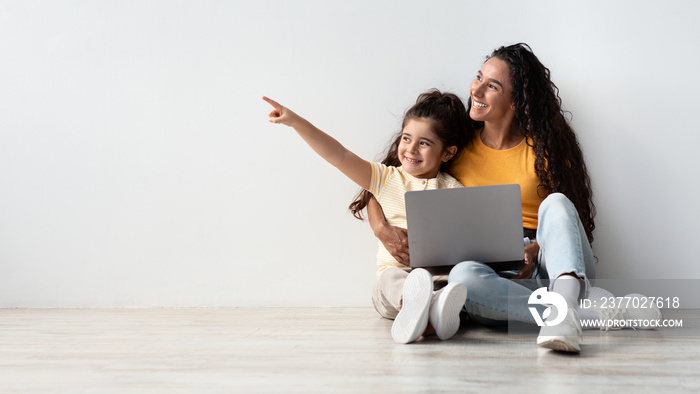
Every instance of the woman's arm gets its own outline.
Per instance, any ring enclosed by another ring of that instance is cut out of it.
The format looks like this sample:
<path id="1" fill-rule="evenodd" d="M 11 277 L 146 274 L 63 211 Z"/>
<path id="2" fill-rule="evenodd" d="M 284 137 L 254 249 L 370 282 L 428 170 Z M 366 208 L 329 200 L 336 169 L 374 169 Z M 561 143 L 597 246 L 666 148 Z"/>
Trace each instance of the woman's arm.
<path id="1" fill-rule="evenodd" d="M 369 189 L 371 181 L 371 166 L 369 162 L 362 159 L 344 147 L 336 140 L 319 129 L 314 126 L 309 122 L 292 111 L 273 100 L 263 96 L 264 100 L 274 107 L 269 114 L 269 121 L 272 123 L 284 124 L 295 129 L 302 138 L 314 151 L 364 189 Z"/>
<path id="2" fill-rule="evenodd" d="M 375 235 L 379 239 L 390 254 L 400 263 L 410 267 L 410 261 L 408 241 L 407 230 L 402 228 L 389 225 L 386 221 L 380 204 L 372 197 L 367 205 L 368 219 Z"/>

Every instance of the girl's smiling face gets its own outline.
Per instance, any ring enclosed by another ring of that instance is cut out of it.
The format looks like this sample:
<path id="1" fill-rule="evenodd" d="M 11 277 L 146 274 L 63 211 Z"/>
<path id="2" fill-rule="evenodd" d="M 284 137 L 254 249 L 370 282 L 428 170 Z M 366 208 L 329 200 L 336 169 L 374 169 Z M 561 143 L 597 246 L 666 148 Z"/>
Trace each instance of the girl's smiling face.
<path id="1" fill-rule="evenodd" d="M 398 157 L 405 171 L 416 178 L 428 179 L 436 177 L 440 169 L 442 163 L 448 161 L 455 153 L 458 147 L 454 146 L 445 149 L 444 145 L 432 129 L 431 120 L 423 118 L 409 119 L 405 125 L 402 132 L 401 140 L 398 147 Z"/>
<path id="2" fill-rule="evenodd" d="M 478 71 L 477 75 L 470 88 L 471 100 L 471 106 L 469 114 L 472 119 L 476 121 L 488 122 L 511 121 L 514 115 L 514 106 L 512 100 L 512 85 L 510 79 L 510 71 L 508 66 L 503 60 L 493 57 L 484 63 L 483 67 Z"/>

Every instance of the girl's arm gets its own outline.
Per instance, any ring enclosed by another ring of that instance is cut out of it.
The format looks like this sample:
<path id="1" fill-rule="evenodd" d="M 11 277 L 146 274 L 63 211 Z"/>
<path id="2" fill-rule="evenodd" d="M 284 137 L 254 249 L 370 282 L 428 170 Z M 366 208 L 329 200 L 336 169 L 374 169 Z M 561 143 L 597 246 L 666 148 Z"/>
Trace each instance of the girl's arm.
<path id="1" fill-rule="evenodd" d="M 387 223 L 380 204 L 372 197 L 367 206 L 368 218 L 375 235 L 382 243 L 386 249 L 396 261 L 406 266 L 410 266 L 410 261 L 408 241 L 407 230 L 399 227 L 392 226 Z"/>
<path id="2" fill-rule="evenodd" d="M 361 187 L 365 189 L 369 189 L 371 181 L 371 166 L 369 162 L 362 159 L 344 147 L 336 140 L 319 129 L 314 126 L 309 122 L 292 111 L 269 98 L 263 97 L 273 108 L 269 114 L 269 121 L 272 123 L 277 123 L 286 125 L 295 129 L 296 131 L 314 151 L 331 164 L 337 168 Z"/>

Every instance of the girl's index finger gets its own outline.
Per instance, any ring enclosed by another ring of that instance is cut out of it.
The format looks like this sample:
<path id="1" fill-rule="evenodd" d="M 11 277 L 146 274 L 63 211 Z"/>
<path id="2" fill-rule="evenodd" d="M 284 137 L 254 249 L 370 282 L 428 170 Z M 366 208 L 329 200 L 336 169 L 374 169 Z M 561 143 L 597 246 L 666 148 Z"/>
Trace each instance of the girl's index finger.
<path id="1" fill-rule="evenodd" d="M 263 96 L 262 99 L 267 102 L 275 108 L 275 109 L 279 110 L 283 107 L 280 104 L 273 100 L 265 96 Z"/>

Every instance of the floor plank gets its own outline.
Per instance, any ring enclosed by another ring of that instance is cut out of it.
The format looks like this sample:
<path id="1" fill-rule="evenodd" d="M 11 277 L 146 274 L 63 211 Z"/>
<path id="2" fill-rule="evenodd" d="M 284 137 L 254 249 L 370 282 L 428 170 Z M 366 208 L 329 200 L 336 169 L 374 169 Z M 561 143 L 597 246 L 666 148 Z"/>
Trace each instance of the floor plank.
<path id="1" fill-rule="evenodd" d="M 430 338 L 408 345 L 393 344 L 390 335 L 391 322 L 381 318 L 370 308 L 147 308 L 139 309 L 0 309 L 0 393 L 164 393 L 221 392 L 503 392 L 513 390 L 539 392 L 643 392 L 696 391 L 700 385 L 700 342 L 697 326 L 700 311 L 671 311 L 684 320 L 684 329 L 647 331 L 626 330 L 614 332 L 586 331 L 581 355 L 560 354 L 537 348 L 534 337 L 509 335 L 505 328 L 488 328 L 467 323 L 449 342 Z"/>

